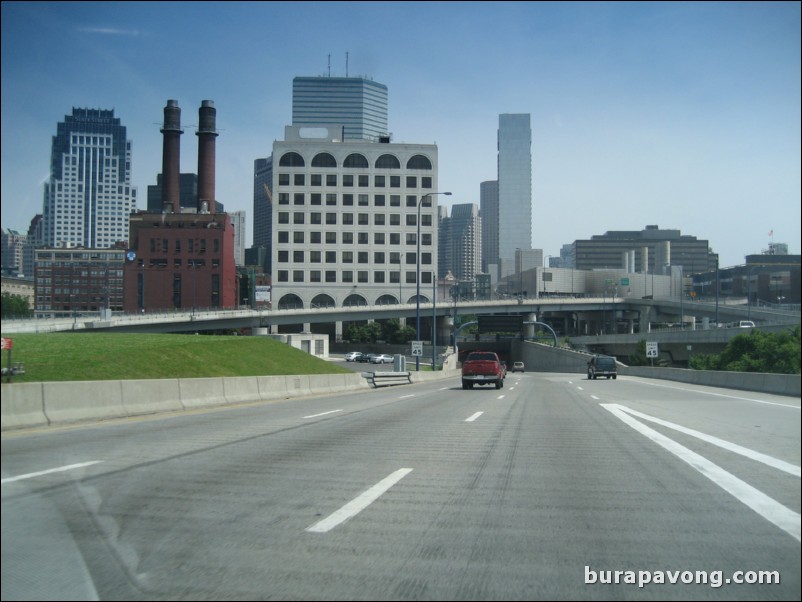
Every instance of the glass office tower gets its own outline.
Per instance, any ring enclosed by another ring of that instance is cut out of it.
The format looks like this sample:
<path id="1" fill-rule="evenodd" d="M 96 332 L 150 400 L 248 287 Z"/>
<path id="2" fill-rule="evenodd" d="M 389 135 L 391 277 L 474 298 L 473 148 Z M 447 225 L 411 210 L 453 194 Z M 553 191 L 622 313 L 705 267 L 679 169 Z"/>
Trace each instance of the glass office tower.
<path id="1" fill-rule="evenodd" d="M 351 140 L 377 140 L 388 135 L 388 92 L 386 86 L 366 78 L 356 77 L 322 77 L 295 77 L 293 81 L 292 126 L 325 126 L 340 125 L 344 127 L 343 138 Z"/>
<path id="2" fill-rule="evenodd" d="M 499 118 L 498 141 L 498 256 L 504 265 L 510 265 L 514 260 L 517 249 L 532 249 L 532 170 L 530 114 L 501 114 Z"/>

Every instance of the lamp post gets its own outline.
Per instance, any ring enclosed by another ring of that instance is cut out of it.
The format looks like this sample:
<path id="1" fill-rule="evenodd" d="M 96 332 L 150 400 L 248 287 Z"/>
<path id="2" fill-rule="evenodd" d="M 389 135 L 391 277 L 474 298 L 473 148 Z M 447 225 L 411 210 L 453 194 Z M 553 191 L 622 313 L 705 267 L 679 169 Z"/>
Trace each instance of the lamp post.
<path id="1" fill-rule="evenodd" d="M 431 192 L 421 196 L 418 202 L 417 209 L 417 234 L 416 241 L 417 245 L 416 262 L 416 340 L 420 342 L 420 264 L 421 210 L 422 203 L 425 198 L 440 194 L 450 196 L 452 192 Z M 420 355 L 416 355 L 416 371 L 420 371 Z"/>

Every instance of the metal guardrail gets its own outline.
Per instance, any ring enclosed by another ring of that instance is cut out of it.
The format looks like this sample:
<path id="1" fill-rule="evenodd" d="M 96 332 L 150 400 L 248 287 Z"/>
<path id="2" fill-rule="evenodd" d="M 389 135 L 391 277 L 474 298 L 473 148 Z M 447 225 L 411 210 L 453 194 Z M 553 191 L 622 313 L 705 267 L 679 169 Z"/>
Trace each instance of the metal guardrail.
<path id="1" fill-rule="evenodd" d="M 371 386 L 375 387 L 411 384 L 410 372 L 363 372 L 362 374 L 368 381 Z"/>

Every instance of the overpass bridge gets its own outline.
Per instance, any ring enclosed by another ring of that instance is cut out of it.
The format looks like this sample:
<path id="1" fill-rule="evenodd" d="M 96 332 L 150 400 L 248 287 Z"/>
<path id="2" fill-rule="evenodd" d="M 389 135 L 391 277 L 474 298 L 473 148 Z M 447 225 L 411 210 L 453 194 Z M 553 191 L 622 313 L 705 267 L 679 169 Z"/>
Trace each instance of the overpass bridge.
<path id="1" fill-rule="evenodd" d="M 800 309 L 791 310 L 696 302 L 685 302 L 672 298 L 658 299 L 570 297 L 549 297 L 536 299 L 509 299 L 489 301 L 465 301 L 442 303 L 420 303 L 421 339 L 430 339 L 432 321 L 437 322 L 437 339 L 444 340 L 451 335 L 453 317 L 458 313 L 464 315 L 523 314 L 527 320 L 546 322 L 561 336 L 579 337 L 592 336 L 642 335 L 655 329 L 655 325 L 683 325 L 683 330 L 699 330 L 701 321 L 730 322 L 749 319 L 760 325 L 800 324 Z M 108 317 L 76 315 L 70 318 L 15 320 L 3 320 L 2 329 L 3 334 L 66 331 L 189 332 L 231 329 L 267 329 L 271 332 L 313 332 L 331 335 L 334 340 L 342 339 L 342 324 L 391 319 L 415 320 L 418 306 L 410 304 L 286 309 L 255 309 L 251 308 L 115 314 Z"/>

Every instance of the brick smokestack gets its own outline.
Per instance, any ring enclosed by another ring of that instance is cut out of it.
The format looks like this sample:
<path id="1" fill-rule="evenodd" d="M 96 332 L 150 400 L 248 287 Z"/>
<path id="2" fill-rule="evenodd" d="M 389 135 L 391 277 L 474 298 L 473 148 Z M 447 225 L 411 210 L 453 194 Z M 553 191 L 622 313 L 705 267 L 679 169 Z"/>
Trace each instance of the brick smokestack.
<path id="1" fill-rule="evenodd" d="M 181 129 L 181 111 L 176 100 L 168 100 L 164 110 L 164 125 L 161 131 L 163 135 L 162 197 L 162 213 L 180 213 L 180 135 L 183 133 Z"/>
<path id="2" fill-rule="evenodd" d="M 216 130 L 216 112 L 213 101 L 203 100 L 199 110 L 198 147 L 198 213 L 215 213 L 215 139 L 218 134 Z"/>

